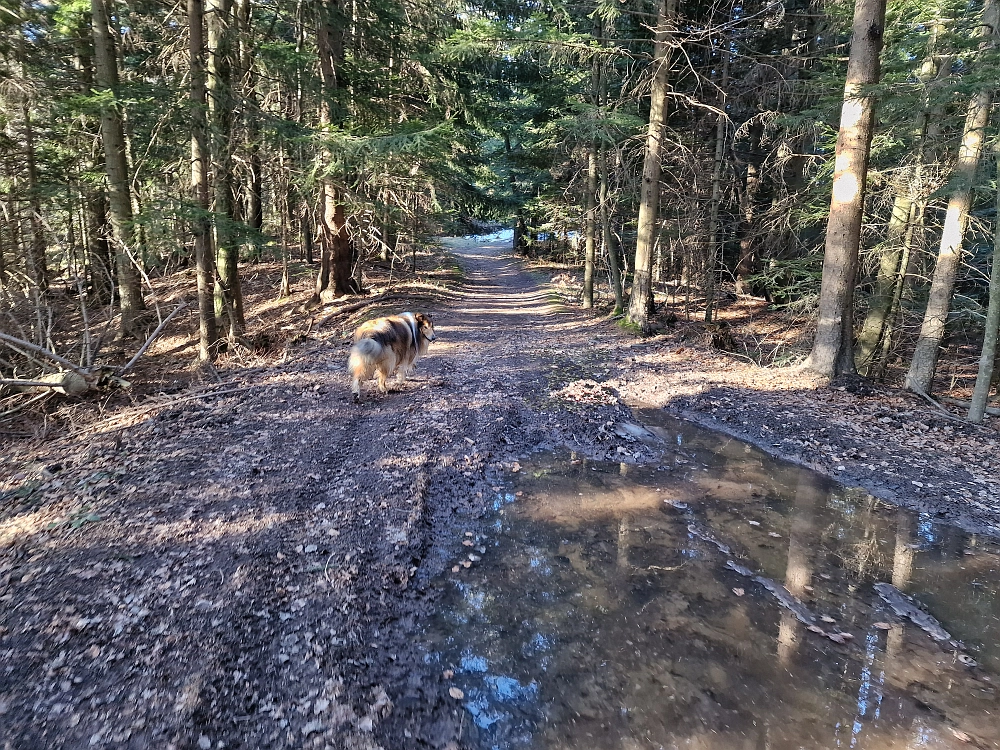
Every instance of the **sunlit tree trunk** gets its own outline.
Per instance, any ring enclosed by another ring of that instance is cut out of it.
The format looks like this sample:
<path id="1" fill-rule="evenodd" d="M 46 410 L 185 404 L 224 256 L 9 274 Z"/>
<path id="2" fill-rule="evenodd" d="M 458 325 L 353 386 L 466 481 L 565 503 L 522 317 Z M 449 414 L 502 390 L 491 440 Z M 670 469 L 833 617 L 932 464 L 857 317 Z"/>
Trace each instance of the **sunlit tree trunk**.
<path id="1" fill-rule="evenodd" d="M 597 220 L 598 204 L 597 200 L 598 182 L 598 151 L 599 145 L 597 139 L 593 138 L 587 145 L 588 167 L 585 204 L 586 208 L 585 227 L 585 268 L 582 306 L 586 309 L 592 308 L 594 303 L 594 283 L 597 252 Z M 600 108 L 602 104 L 602 82 L 600 57 L 595 55 L 592 62 L 591 77 L 591 95 L 592 115 L 596 118 L 604 115 Z M 595 21 L 593 36 L 599 40 L 602 35 L 602 23 L 598 17 Z"/>
<path id="2" fill-rule="evenodd" d="M 913 391 L 926 393 L 930 391 L 948 316 L 953 289 L 960 264 L 965 231 L 968 225 L 975 175 L 981 156 L 992 103 L 993 84 L 984 87 L 974 95 L 968 109 L 961 145 L 951 181 L 953 191 L 950 197 L 928 300 L 920 332 L 906 378 L 906 387 Z M 997 38 L 998 5 L 996 0 L 989 0 L 983 11 L 980 34 L 986 38 L 983 49 L 993 47 Z"/>
<path id="3" fill-rule="evenodd" d="M 597 222 L 597 204 L 596 195 L 598 187 L 598 165 L 597 144 L 595 140 L 588 145 L 588 173 L 586 185 L 586 214 L 585 229 L 586 239 L 584 284 L 582 306 L 586 309 L 592 308 L 594 303 L 594 279 L 595 273 L 597 240 L 596 236 Z"/>
<path id="4" fill-rule="evenodd" d="M 855 362 L 859 371 L 868 377 L 884 369 L 883 353 L 887 354 L 890 348 L 891 330 L 901 296 L 901 286 L 910 266 L 917 221 L 922 221 L 924 196 L 923 178 L 929 152 L 928 141 L 937 134 L 944 116 L 943 104 L 930 104 L 930 90 L 950 74 L 951 57 L 937 55 L 937 35 L 940 30 L 936 29 L 928 45 L 927 53 L 916 78 L 928 88 L 925 100 L 913 129 L 913 142 L 916 147 L 915 163 L 910 174 L 906 174 L 896 187 L 897 192 L 886 228 L 886 236 L 874 288 L 867 315 L 858 338 Z"/>
<path id="5" fill-rule="evenodd" d="M 994 222 L 994 244 L 990 277 L 988 309 L 984 329 L 984 338 L 977 377 L 967 418 L 974 423 L 982 422 L 985 412 L 986 404 L 992 383 L 997 354 L 998 334 L 1000 330 L 1000 137 L 994 143 L 994 151 L 997 167 L 997 193 L 996 202 L 997 212 Z"/>
<path id="6" fill-rule="evenodd" d="M 852 37 L 836 152 L 831 206 L 828 221 L 817 327 L 812 349 L 803 366 L 829 378 L 855 371 L 853 344 L 853 300 L 858 261 L 868 163 L 875 116 L 876 101 L 873 95 L 864 95 L 864 88 L 878 82 L 880 75 L 880 55 L 883 45 L 885 0 L 856 0 Z"/>
<path id="7" fill-rule="evenodd" d="M 119 82 L 115 42 L 104 0 L 91 0 L 92 28 L 94 39 L 95 89 L 111 96 L 101 100 L 101 131 L 108 185 L 109 209 L 113 233 L 117 277 L 123 334 L 135 335 L 135 316 L 145 308 L 141 292 L 140 278 L 135 265 L 141 259 L 141 253 L 134 240 L 132 202 L 127 161 L 124 129 L 117 96 Z"/>
<path id="8" fill-rule="evenodd" d="M 190 67 L 191 177 L 191 187 L 199 212 L 192 222 L 197 280 L 199 319 L 199 360 L 208 361 L 214 356 L 218 335 L 213 298 L 215 267 L 209 212 L 210 207 L 209 184 L 210 161 L 208 148 L 207 93 L 204 57 L 204 0 L 188 0 Z"/>
<path id="9" fill-rule="evenodd" d="M 650 112 L 646 140 L 637 231 L 637 244 L 633 272 L 633 282 L 628 314 L 628 321 L 644 331 L 649 329 L 649 310 L 652 299 L 652 265 L 659 224 L 659 199 L 664 125 L 666 120 L 670 58 L 669 38 L 676 14 L 677 0 L 659 0 L 654 40 L 653 71 Z"/>
<path id="10" fill-rule="evenodd" d="M 337 297 L 353 293 L 351 270 L 352 251 L 344 207 L 332 178 L 324 175 L 320 183 L 320 204 L 322 214 L 320 224 L 320 268 L 312 302 L 317 303 L 324 297 Z M 335 123 L 335 95 L 339 88 L 337 69 L 343 59 L 344 17 L 339 0 L 321 0 L 317 31 L 317 47 L 323 92 L 320 101 L 320 127 L 322 131 Z M 327 167 L 332 163 L 332 155 L 325 149 L 323 159 Z"/>

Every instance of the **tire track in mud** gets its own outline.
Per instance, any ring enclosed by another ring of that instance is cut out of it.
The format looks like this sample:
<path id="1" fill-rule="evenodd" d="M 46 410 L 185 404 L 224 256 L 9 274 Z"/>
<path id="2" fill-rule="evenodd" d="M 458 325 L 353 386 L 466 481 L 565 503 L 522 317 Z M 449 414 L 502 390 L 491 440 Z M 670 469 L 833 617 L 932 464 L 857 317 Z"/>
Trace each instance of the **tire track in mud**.
<path id="1" fill-rule="evenodd" d="M 463 721 L 441 675 L 423 660 L 420 626 L 437 604 L 437 578 L 463 553 L 462 534 L 479 524 L 502 480 L 502 464 L 530 450 L 574 439 L 576 448 L 601 454 L 597 426 L 626 412 L 613 404 L 566 411 L 548 397 L 552 367 L 586 349 L 596 332 L 580 324 L 588 318 L 552 306 L 547 290 L 500 245 L 463 243 L 453 249 L 468 278 L 449 302 L 433 310 L 439 337 L 413 379 L 387 396 L 365 394 L 362 405 L 351 404 L 346 374 L 347 340 L 331 335 L 294 362 L 252 375 L 256 388 L 159 413 L 137 425 L 54 448 L 48 460 L 63 467 L 55 479 L 62 484 L 42 508 L 17 515 L 18 532 L 0 551 L 1 598 L 8 606 L 0 627 L 0 722 L 12 747 L 91 748 L 198 747 L 439 748 L 460 740 Z M 73 513 L 83 491 L 100 522 L 47 528 L 46 520 Z M 91 492 L 88 478 L 104 473 L 112 478 Z"/>

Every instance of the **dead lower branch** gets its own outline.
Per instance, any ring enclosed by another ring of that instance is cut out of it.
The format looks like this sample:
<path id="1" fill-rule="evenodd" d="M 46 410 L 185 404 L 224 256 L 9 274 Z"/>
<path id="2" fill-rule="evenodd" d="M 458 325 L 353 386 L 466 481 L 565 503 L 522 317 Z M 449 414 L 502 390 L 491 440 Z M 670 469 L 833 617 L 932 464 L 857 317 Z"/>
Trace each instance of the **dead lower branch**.
<path id="1" fill-rule="evenodd" d="M 171 320 L 180 312 L 188 306 L 188 302 L 182 302 L 179 306 L 174 309 L 157 327 L 128 363 L 119 369 L 117 374 L 121 376 L 127 371 L 138 361 L 164 329 Z"/>

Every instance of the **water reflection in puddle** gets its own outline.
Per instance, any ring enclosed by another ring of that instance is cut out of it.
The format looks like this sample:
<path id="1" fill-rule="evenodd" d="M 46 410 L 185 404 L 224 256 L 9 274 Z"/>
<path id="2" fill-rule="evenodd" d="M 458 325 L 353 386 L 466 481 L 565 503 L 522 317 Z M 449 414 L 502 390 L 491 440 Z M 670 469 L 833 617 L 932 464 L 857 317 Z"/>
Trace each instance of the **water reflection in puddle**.
<path id="1" fill-rule="evenodd" d="M 524 464 L 516 486 L 496 495 L 497 521 L 488 537 L 473 540 L 483 559 L 450 577 L 443 614 L 427 628 L 431 659 L 453 671 L 471 721 L 464 738 L 483 748 L 699 748 L 707 750 L 843 748 L 870 749 L 1000 747 L 1000 548 L 993 542 L 888 506 L 722 436 L 652 411 L 642 416 L 662 442 L 663 462 L 657 469 L 584 461 L 543 454 Z M 883 581 L 895 602 L 899 615 L 872 584 Z M 933 640 L 934 625 L 947 630 L 948 640 Z"/>

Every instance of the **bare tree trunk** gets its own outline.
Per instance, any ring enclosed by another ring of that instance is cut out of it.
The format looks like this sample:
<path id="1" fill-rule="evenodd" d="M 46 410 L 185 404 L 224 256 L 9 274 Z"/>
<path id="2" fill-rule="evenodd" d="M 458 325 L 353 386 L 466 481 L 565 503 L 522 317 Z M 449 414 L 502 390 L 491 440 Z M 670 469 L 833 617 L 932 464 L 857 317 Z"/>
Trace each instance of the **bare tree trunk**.
<path id="1" fill-rule="evenodd" d="M 586 240 L 584 282 L 582 306 L 586 310 L 592 308 L 594 303 L 594 282 L 596 258 L 596 249 L 597 205 L 596 196 L 598 185 L 597 150 L 597 141 L 592 141 L 588 147 L 588 175 L 586 185 L 586 211 L 585 230 Z"/>
<path id="2" fill-rule="evenodd" d="M 627 320 L 645 332 L 649 329 L 649 312 L 652 299 L 652 265 L 659 224 L 659 200 L 663 130 L 666 118 L 670 54 L 669 39 L 677 8 L 677 0 L 659 0 L 655 33 L 654 37 L 653 74 L 650 111 L 645 150 L 637 233 L 637 244 L 633 272 L 633 281 Z"/>
<path id="3" fill-rule="evenodd" d="M 953 192 L 950 197 L 928 300 L 920 333 L 906 378 L 906 388 L 923 393 L 930 391 L 951 302 L 951 297 L 960 263 L 965 232 L 968 224 L 975 173 L 980 160 L 992 103 L 993 85 L 982 87 L 970 101 L 957 162 L 952 177 Z M 983 11 L 980 35 L 986 37 L 980 49 L 985 50 L 993 47 L 998 36 L 998 2 L 989 0 Z"/>
<path id="4" fill-rule="evenodd" d="M 741 226 L 739 231 L 740 241 L 739 257 L 735 273 L 737 294 L 754 294 L 756 290 L 749 278 L 760 271 L 758 252 L 760 244 L 758 238 L 754 236 L 759 197 L 761 190 L 761 174 L 756 160 L 763 133 L 763 125 L 756 121 L 750 124 L 750 155 L 746 163 L 746 174 L 740 199 Z"/>
<path id="5" fill-rule="evenodd" d="M 221 330 L 228 320 L 228 339 L 234 341 L 243 335 L 245 320 L 238 266 L 238 248 L 233 231 L 236 220 L 232 165 L 232 116 L 234 102 L 232 92 L 233 29 L 234 23 L 232 0 L 208 0 L 208 79 L 210 132 L 214 197 L 213 206 L 215 250 L 217 269 L 215 284 L 215 303 L 216 325 Z"/>
<path id="6" fill-rule="evenodd" d="M 115 258 L 123 334 L 135 335 L 135 316 L 144 308 L 139 275 L 135 266 L 141 255 L 134 241 L 132 203 L 123 123 L 117 100 L 118 72 L 115 45 L 104 0 L 91 0 L 92 28 L 94 39 L 95 87 L 99 92 L 110 93 L 115 100 L 109 102 L 107 96 L 101 100 L 101 130 L 109 192 L 109 206 L 115 249 Z"/>
<path id="7" fill-rule="evenodd" d="M 597 139 L 592 139 L 588 144 L 588 167 L 585 204 L 586 208 L 585 231 L 585 264 L 582 308 L 591 309 L 594 303 L 594 284 L 596 260 L 597 236 L 598 144 Z M 604 116 L 601 107 L 603 102 L 601 64 L 599 57 L 595 56 L 592 62 L 591 79 L 591 112 L 593 117 Z M 595 14 L 593 36 L 599 40 L 602 35 L 602 20 Z"/>
<path id="8" fill-rule="evenodd" d="M 240 26 L 240 71 L 245 81 L 245 90 L 243 94 L 246 111 L 245 121 L 247 145 L 248 178 L 246 188 L 246 223 L 257 232 L 261 232 L 263 228 L 263 167 L 260 150 L 259 103 L 256 92 L 257 78 L 254 61 L 253 22 L 251 0 L 238 0 L 237 13 Z"/>
<path id="9" fill-rule="evenodd" d="M 325 297 L 337 297 L 354 293 L 351 271 L 352 251 L 344 207 L 332 179 L 328 175 L 320 181 L 320 204 L 322 212 L 320 231 L 321 261 L 312 302 L 317 303 Z M 323 91 L 320 101 L 320 128 L 331 125 L 335 121 L 333 96 L 339 88 L 337 69 L 343 57 L 344 19 L 339 0 L 321 0 L 317 31 L 317 47 Z M 323 159 L 328 164 L 332 161 L 331 154 L 324 152 Z"/>
<path id="10" fill-rule="evenodd" d="M 30 274 L 39 291 L 43 292 L 47 290 L 49 285 L 49 273 L 46 256 L 47 245 L 41 212 L 41 199 L 39 190 L 36 160 L 34 132 L 27 95 L 22 95 L 22 109 L 29 209 L 29 222 L 31 229 L 31 242 L 28 257 L 28 266 Z"/>
<path id="11" fill-rule="evenodd" d="M 599 153 L 600 183 L 600 212 L 604 250 L 608 258 L 609 269 L 612 289 L 615 299 L 614 315 L 619 315 L 624 309 L 624 298 L 620 256 L 620 252 L 611 222 L 608 169 L 607 150 L 602 146 Z"/>
<path id="12" fill-rule="evenodd" d="M 916 78 L 928 88 L 913 131 L 916 153 L 915 164 L 911 174 L 897 186 L 897 194 L 887 226 L 886 238 L 874 291 L 858 342 L 856 357 L 856 365 L 861 373 L 867 376 L 883 371 L 885 364 L 883 354 L 888 354 L 891 347 L 892 326 L 901 296 L 901 282 L 908 272 L 912 257 L 913 242 L 916 232 L 915 224 L 923 219 L 923 206 L 926 192 L 922 183 L 925 167 L 928 162 L 928 141 L 938 136 L 945 113 L 943 103 L 930 104 L 930 90 L 950 75 L 951 57 L 936 54 L 939 29 L 935 29 L 928 44 L 927 53 Z"/>
<path id="13" fill-rule="evenodd" d="M 989 300 L 984 332 L 984 338 L 977 377 L 967 418 L 974 423 L 981 423 L 985 413 L 986 403 L 991 387 L 997 355 L 998 333 L 1000 329 L 1000 138 L 993 143 L 997 166 L 997 196 L 996 200 L 997 212 L 994 228 L 994 243 L 989 290 Z"/>
<path id="14" fill-rule="evenodd" d="M 709 244 L 706 271 L 706 299 L 705 322 L 712 322 L 714 316 L 717 266 L 722 253 L 722 246 L 719 216 L 722 193 L 721 179 L 723 170 L 727 124 L 727 118 L 720 113 L 716 126 L 716 137 L 712 176 L 712 188 L 710 210 Z M 727 38 L 723 36 L 723 63 L 721 83 L 719 94 L 719 109 L 725 112 L 726 95 L 729 75 L 730 57 Z"/>
<path id="15" fill-rule="evenodd" d="M 188 0 L 190 56 L 191 148 L 191 187 L 200 213 L 193 222 L 199 317 L 199 361 L 210 361 L 214 356 L 218 339 L 218 331 L 213 300 L 215 265 L 211 234 L 209 184 L 210 157 L 208 148 L 207 93 L 204 54 L 204 0 Z"/>
<path id="16" fill-rule="evenodd" d="M 880 77 L 880 54 L 883 44 L 885 0 L 856 0 L 852 38 L 836 152 L 831 206 L 828 221 L 817 329 L 811 352 L 803 366 L 829 378 L 855 371 L 853 344 L 853 310 L 854 288 L 857 271 L 867 172 L 875 115 L 876 99 L 870 95 L 862 95 L 864 87 L 877 83 Z"/>

